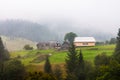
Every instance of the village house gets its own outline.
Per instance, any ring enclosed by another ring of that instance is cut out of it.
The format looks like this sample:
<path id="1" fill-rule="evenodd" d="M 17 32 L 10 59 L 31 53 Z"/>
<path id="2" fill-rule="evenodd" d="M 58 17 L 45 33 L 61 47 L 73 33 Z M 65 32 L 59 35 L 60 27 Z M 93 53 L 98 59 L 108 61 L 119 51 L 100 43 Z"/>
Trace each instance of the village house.
<path id="1" fill-rule="evenodd" d="M 94 37 L 75 37 L 74 41 L 74 45 L 77 47 L 84 46 L 95 46 L 96 41 Z"/>
<path id="2" fill-rule="evenodd" d="M 68 50 L 70 46 L 70 43 L 66 41 L 64 41 L 63 44 L 62 44 L 60 49 L 63 50 Z"/>
<path id="3" fill-rule="evenodd" d="M 47 42 L 40 42 L 36 45 L 37 47 L 37 49 L 44 49 L 42 50 L 47 49 L 56 49 L 60 47 L 61 45 L 59 42 L 55 41 L 49 41 Z"/>

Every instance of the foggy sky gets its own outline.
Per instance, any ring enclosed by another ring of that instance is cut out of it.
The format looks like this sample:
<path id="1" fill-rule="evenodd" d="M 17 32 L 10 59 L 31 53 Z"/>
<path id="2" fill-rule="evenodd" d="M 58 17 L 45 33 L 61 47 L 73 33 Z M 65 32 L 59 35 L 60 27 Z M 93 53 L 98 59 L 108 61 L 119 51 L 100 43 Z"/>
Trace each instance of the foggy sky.
<path id="1" fill-rule="evenodd" d="M 115 34 L 115 36 L 117 31 L 120 26 L 120 0 L 0 0 L 0 20 L 15 19 L 27 20 L 40 23 L 41 24 L 46 24 L 50 26 L 52 28 L 59 28 L 63 26 L 65 27 L 67 25 L 66 29 L 68 29 L 70 26 L 72 30 L 84 29 L 85 28 L 93 29 L 93 31 L 105 32 L 109 32 L 111 34 Z"/>

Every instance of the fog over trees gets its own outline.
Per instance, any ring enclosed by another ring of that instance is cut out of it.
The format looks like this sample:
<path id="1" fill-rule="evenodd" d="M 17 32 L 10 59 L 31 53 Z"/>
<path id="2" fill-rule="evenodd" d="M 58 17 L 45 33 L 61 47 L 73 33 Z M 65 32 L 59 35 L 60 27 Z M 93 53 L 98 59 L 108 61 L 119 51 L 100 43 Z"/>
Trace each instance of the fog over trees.
<path id="1" fill-rule="evenodd" d="M 30 40 L 37 41 L 42 41 L 55 40 L 62 41 L 64 39 L 64 35 L 69 32 L 74 32 L 79 36 L 92 36 L 96 38 L 98 40 L 106 40 L 112 38 L 110 37 L 115 37 L 114 35 L 116 34 L 108 34 L 110 33 L 106 31 L 104 34 L 104 31 L 96 30 L 96 28 L 93 28 L 93 29 L 85 27 L 85 29 L 83 25 L 82 25 L 78 27 L 74 27 L 71 23 L 71 26 L 70 23 L 66 23 L 66 25 L 64 22 L 64 25 L 61 21 L 58 25 L 57 23 L 53 25 L 54 24 L 42 24 L 28 21 L 18 20 L 8 20 L 4 21 L 0 21 L 0 35 L 3 35 L 13 37 L 22 37 Z"/>

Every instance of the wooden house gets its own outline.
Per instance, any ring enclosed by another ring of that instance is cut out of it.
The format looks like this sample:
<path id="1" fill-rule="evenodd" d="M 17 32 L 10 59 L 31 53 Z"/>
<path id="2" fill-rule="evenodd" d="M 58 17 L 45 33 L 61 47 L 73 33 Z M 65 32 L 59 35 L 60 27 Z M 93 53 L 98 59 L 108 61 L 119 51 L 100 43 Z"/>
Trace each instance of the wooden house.
<path id="1" fill-rule="evenodd" d="M 75 37 L 74 41 L 74 45 L 77 47 L 84 46 L 95 46 L 96 41 L 94 37 Z"/>
<path id="2" fill-rule="evenodd" d="M 47 42 L 40 42 L 36 45 L 37 47 L 37 49 L 55 49 L 60 48 L 61 44 L 57 41 L 49 41 Z"/>

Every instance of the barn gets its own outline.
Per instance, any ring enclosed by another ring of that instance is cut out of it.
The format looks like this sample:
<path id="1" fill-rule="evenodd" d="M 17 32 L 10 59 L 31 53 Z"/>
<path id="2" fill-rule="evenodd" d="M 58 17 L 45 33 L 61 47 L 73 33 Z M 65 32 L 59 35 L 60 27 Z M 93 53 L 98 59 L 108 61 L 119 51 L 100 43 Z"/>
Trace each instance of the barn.
<path id="1" fill-rule="evenodd" d="M 75 37 L 74 41 L 74 45 L 77 47 L 84 46 L 95 46 L 96 41 L 94 37 Z"/>

